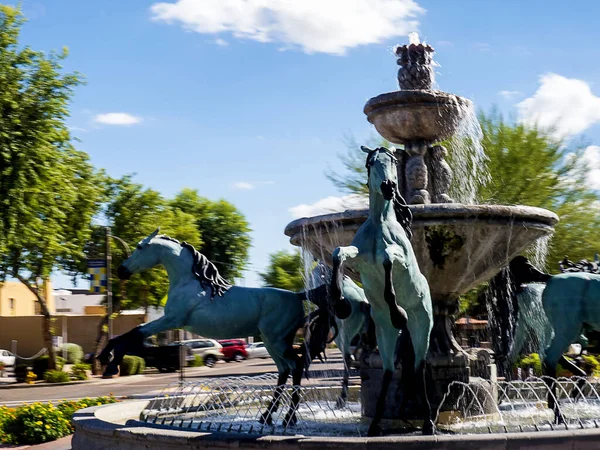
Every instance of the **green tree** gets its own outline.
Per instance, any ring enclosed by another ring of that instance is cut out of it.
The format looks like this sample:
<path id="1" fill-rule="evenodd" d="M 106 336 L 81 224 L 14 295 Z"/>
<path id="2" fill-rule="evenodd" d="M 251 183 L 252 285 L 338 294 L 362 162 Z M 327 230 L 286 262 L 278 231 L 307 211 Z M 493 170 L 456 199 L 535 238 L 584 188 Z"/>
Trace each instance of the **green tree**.
<path id="1" fill-rule="evenodd" d="M 270 255 L 270 263 L 265 273 L 259 273 L 265 286 L 274 287 L 298 292 L 304 290 L 304 280 L 302 272 L 303 265 L 301 256 L 299 252 L 290 253 L 286 251 L 279 251 Z"/>
<path id="2" fill-rule="evenodd" d="M 86 154 L 74 149 L 65 121 L 69 113 L 68 106 L 74 89 L 81 82 L 78 74 L 63 74 L 61 64 L 67 55 L 66 49 L 59 53 L 45 54 L 27 47 L 19 48 L 20 29 L 24 21 L 20 9 L 0 4 L 0 278 L 13 277 L 23 282 L 36 297 L 43 315 L 43 337 L 50 356 L 49 369 L 56 369 L 55 357 L 52 345 L 51 315 L 43 286 L 54 270 L 61 270 L 74 275 L 80 271 L 84 245 L 91 232 L 91 220 L 98 208 L 102 193 L 102 180 L 100 174 L 93 169 Z"/>
<path id="3" fill-rule="evenodd" d="M 238 211 L 232 204 L 224 200 L 214 202 L 200 196 L 195 189 L 182 189 L 169 204 L 174 211 L 178 210 L 193 216 L 203 242 L 197 249 L 216 265 L 223 277 L 231 281 L 241 276 L 246 265 L 251 242 L 249 234 L 251 230 L 248 223 L 243 214 Z"/>

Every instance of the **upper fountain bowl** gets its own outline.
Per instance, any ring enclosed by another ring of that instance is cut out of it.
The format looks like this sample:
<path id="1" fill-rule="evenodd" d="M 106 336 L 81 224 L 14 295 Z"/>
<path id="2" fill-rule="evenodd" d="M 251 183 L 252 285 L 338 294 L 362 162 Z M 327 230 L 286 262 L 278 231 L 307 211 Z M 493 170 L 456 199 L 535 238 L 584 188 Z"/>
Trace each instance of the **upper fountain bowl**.
<path id="1" fill-rule="evenodd" d="M 401 144 L 411 141 L 420 140 L 433 143 L 446 139 L 454 133 L 466 112 L 472 105 L 470 101 L 456 95 L 434 90 L 403 90 L 382 94 L 372 98 L 366 103 L 364 110 L 369 122 L 373 124 L 380 135 L 392 143 Z"/>
<path id="2" fill-rule="evenodd" d="M 454 299 L 480 283 L 488 280 L 512 259 L 538 239 L 552 234 L 554 225 L 559 221 L 558 216 L 552 212 L 544 209 L 524 206 L 442 204 L 409 205 L 414 217 L 412 226 L 413 236 L 411 243 L 421 271 L 428 280 L 434 304 Z M 336 247 L 350 245 L 358 229 L 368 217 L 368 210 L 360 209 L 294 220 L 286 227 L 285 234 L 290 237 L 291 243 L 309 250 L 316 257 L 331 266 L 331 255 Z M 359 282 L 359 275 L 346 266 L 346 273 Z"/>

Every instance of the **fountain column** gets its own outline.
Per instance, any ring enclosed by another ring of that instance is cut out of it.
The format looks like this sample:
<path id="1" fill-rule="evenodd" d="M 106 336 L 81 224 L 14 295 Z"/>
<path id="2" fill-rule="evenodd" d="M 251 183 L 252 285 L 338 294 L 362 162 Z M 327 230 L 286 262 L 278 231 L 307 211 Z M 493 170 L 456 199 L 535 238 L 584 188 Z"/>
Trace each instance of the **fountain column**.
<path id="1" fill-rule="evenodd" d="M 433 47 L 415 41 L 408 45 L 396 46 L 399 92 L 383 94 L 370 100 L 365 107 L 365 112 L 382 136 L 392 143 L 403 146 L 402 163 L 398 165 L 398 176 L 400 187 L 407 203 L 414 205 L 426 205 L 438 203 L 453 203 L 449 191 L 452 181 L 452 171 L 445 159 L 448 153 L 445 147 L 436 143 L 450 137 L 459 120 L 460 106 L 456 100 L 446 94 L 433 90 L 434 74 L 432 63 Z M 454 338 L 452 331 L 453 315 L 458 312 L 458 295 L 435 298 L 436 291 L 432 290 L 434 320 L 428 359 L 431 366 L 435 392 L 430 400 L 436 409 L 448 386 L 452 381 L 468 382 L 468 358 Z M 371 397 L 376 399 L 382 376 L 378 356 L 367 351 L 361 365 L 363 408 L 363 413 L 368 416 L 373 414 Z M 385 415 L 390 418 L 410 416 L 411 412 L 401 408 L 402 387 L 399 383 L 401 367 L 399 367 L 390 389 L 397 400 L 386 403 L 387 410 Z M 426 251 L 443 254 L 453 243 L 454 236 L 441 235 L 433 230 Z M 440 103 L 440 99 L 450 99 L 447 103 Z"/>

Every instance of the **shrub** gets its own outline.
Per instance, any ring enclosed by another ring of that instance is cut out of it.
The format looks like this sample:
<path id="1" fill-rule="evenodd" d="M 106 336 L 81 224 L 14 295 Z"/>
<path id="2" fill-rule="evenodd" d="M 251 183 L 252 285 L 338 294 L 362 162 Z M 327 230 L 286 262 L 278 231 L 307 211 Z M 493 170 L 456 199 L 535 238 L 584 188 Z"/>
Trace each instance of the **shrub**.
<path id="1" fill-rule="evenodd" d="M 48 369 L 49 361 L 49 356 L 45 355 L 37 358 L 33 361 L 33 371 L 36 375 L 38 379 L 43 379 L 45 373 Z M 56 359 L 57 370 L 61 370 L 65 362 L 64 358 L 57 356 Z"/>
<path id="2" fill-rule="evenodd" d="M 88 376 L 87 371 L 91 370 L 91 366 L 87 364 L 80 363 L 75 365 L 71 368 L 71 375 L 74 379 L 79 380 L 87 380 Z"/>
<path id="3" fill-rule="evenodd" d="M 66 363 L 71 364 L 78 364 L 82 362 L 84 355 L 83 348 L 77 344 L 71 343 L 65 343 L 60 349 L 59 351 L 66 351 Z"/>
<path id="4" fill-rule="evenodd" d="M 133 375 L 137 374 L 139 363 L 138 357 L 127 355 L 123 357 L 123 359 L 120 365 L 120 376 L 126 376 Z"/>
<path id="5" fill-rule="evenodd" d="M 76 401 L 66 401 L 60 402 L 57 406 L 58 410 L 62 412 L 63 416 L 69 420 L 70 425 L 72 433 L 74 430 L 71 421 L 74 413 L 78 410 L 94 406 L 98 406 L 106 404 L 115 403 L 116 401 L 115 397 L 111 394 L 110 396 L 107 396 L 95 398 L 87 398 Z"/>
<path id="6" fill-rule="evenodd" d="M 71 381 L 68 373 L 60 370 L 47 370 L 44 374 L 44 380 L 49 383 L 60 383 L 67 382 Z"/>
<path id="7" fill-rule="evenodd" d="M 202 357 L 199 355 L 194 355 L 194 360 L 189 361 L 188 364 L 189 367 L 200 367 L 204 365 L 204 363 Z"/>
<path id="8" fill-rule="evenodd" d="M 138 363 L 138 367 L 137 374 L 141 374 L 145 371 L 146 367 L 146 363 L 143 357 L 136 357 L 139 358 Z"/>
<path id="9" fill-rule="evenodd" d="M 529 369 L 533 368 L 534 375 L 538 376 L 542 376 L 542 367 L 540 358 L 537 353 L 533 353 L 526 356 L 522 356 L 514 365 L 515 368 L 520 368 L 526 372 L 526 375 L 528 375 Z"/>
<path id="10" fill-rule="evenodd" d="M 16 444 L 27 444 L 32 445 L 51 441 L 67 435 L 71 433 L 70 418 L 66 418 L 62 412 L 51 404 L 43 405 L 38 403 L 17 408 L 3 424 L 4 442 Z"/>
<path id="11" fill-rule="evenodd" d="M 593 355 L 582 355 L 583 368 L 588 375 L 595 376 L 600 376 L 600 361 L 598 361 L 597 357 Z"/>
<path id="12" fill-rule="evenodd" d="M 69 435 L 74 431 L 71 421 L 74 413 L 79 409 L 117 402 L 113 395 L 106 397 L 100 397 L 93 399 L 88 398 L 77 401 L 64 401 L 55 406 L 51 403 L 47 404 L 36 403 L 31 405 L 25 405 L 16 409 L 4 407 L 0 407 L 0 442 L 8 444 L 28 444 L 32 445 L 50 441 Z"/>

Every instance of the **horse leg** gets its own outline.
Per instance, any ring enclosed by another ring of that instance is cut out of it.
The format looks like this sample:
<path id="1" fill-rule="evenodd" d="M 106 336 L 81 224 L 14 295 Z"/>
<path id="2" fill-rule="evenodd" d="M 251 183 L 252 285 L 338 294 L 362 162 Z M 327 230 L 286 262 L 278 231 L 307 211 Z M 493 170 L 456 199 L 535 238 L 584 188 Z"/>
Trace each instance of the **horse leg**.
<path id="1" fill-rule="evenodd" d="M 109 341 L 98 357 L 103 362 L 109 361 L 103 374 L 103 378 L 111 378 L 115 376 L 119 373 L 119 367 L 125 354 L 132 352 L 139 352 L 143 347 L 143 342 L 145 338 L 165 330 L 182 327 L 184 323 L 180 318 L 171 316 L 164 316 L 156 320 L 136 327 L 126 333 L 114 338 Z M 113 358 L 109 362 L 111 350 L 113 353 Z"/>
<path id="2" fill-rule="evenodd" d="M 401 251 L 398 246 L 391 245 L 385 250 L 385 254 L 383 262 L 384 272 L 384 299 L 389 309 L 391 322 L 394 327 L 399 330 L 406 328 L 407 318 L 407 314 L 405 310 L 397 304 L 393 281 L 393 266 L 394 260 L 401 263 L 402 259 L 398 256 Z"/>
<path id="3" fill-rule="evenodd" d="M 431 435 L 435 433 L 432 411 L 428 396 L 426 373 L 427 365 L 426 358 L 429 345 L 429 337 L 432 326 L 431 312 L 423 308 L 411 312 L 411 317 L 407 324 L 408 331 L 408 336 L 411 340 L 414 354 L 414 366 L 412 367 L 415 376 L 414 385 L 423 418 L 423 426 L 422 433 L 425 435 Z"/>
<path id="4" fill-rule="evenodd" d="M 545 307 L 546 313 L 554 331 L 554 337 L 550 345 L 546 350 L 543 365 L 543 374 L 547 377 L 551 377 L 544 380 L 548 386 L 549 392 L 547 401 L 548 407 L 554 411 L 556 424 L 561 424 L 565 422 L 561 412 L 557 396 L 556 381 L 556 368 L 559 361 L 563 360 L 563 354 L 580 333 L 582 323 L 577 315 L 553 314 L 557 317 L 554 317 L 549 313 L 553 310 L 549 310 Z M 546 300 L 547 290 L 544 290 L 544 306 L 548 303 Z"/>
<path id="5" fill-rule="evenodd" d="M 282 371 L 279 372 L 278 380 L 274 392 L 272 399 L 267 406 L 266 410 L 260 415 L 259 421 L 261 424 L 272 425 L 272 415 L 278 410 L 281 397 L 285 385 L 290 374 L 290 370 L 286 368 Z"/>
<path id="6" fill-rule="evenodd" d="M 378 436 L 382 434 L 381 423 L 385 409 L 386 396 L 392 379 L 395 367 L 394 361 L 395 359 L 395 349 L 398 335 L 398 331 L 389 322 L 389 316 L 384 311 L 383 314 L 374 314 L 373 318 L 376 325 L 377 342 L 382 360 L 384 370 L 381 388 L 376 404 L 376 410 L 368 431 L 368 436 Z"/>
<path id="7" fill-rule="evenodd" d="M 284 426 L 295 426 L 297 422 L 297 417 L 296 413 L 300 399 L 300 390 L 301 380 L 304 369 L 305 359 L 303 355 L 297 357 L 296 368 L 292 372 L 292 376 L 293 388 L 290 408 L 284 419 Z"/>
<path id="8" fill-rule="evenodd" d="M 334 303 L 335 314 L 338 319 L 345 319 L 349 317 L 352 311 L 349 301 L 343 298 L 342 289 L 343 274 L 342 265 L 346 260 L 356 258 L 360 252 L 356 246 L 348 246 L 346 247 L 337 247 L 334 251 L 332 257 L 333 263 L 331 285 L 331 296 Z"/>
<path id="9" fill-rule="evenodd" d="M 564 356 L 565 355 L 561 355 L 559 362 L 563 368 L 565 368 L 573 373 L 575 377 L 578 377 L 577 383 L 577 387 L 571 391 L 571 398 L 577 401 L 578 398 L 582 396 L 583 388 L 585 387 L 586 381 L 585 379 L 587 376 L 586 372 Z"/>
<path id="10" fill-rule="evenodd" d="M 345 407 L 348 395 L 349 381 L 349 375 L 351 363 L 351 357 L 349 353 L 344 353 L 343 357 L 344 359 L 344 369 L 342 382 L 341 387 L 341 392 L 336 402 L 336 408 L 341 409 Z"/>

